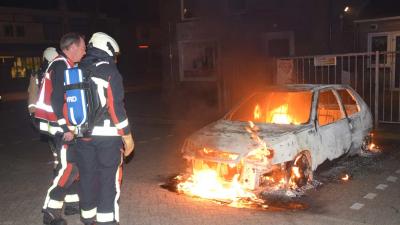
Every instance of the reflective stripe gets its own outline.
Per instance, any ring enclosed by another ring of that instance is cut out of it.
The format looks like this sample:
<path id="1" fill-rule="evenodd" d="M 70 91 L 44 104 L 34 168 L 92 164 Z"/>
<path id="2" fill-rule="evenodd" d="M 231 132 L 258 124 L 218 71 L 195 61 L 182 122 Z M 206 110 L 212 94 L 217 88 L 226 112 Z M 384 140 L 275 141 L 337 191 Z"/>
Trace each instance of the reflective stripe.
<path id="1" fill-rule="evenodd" d="M 121 166 L 123 161 L 122 154 L 121 155 L 120 163 L 118 169 L 116 173 L 115 180 L 116 195 L 114 201 L 114 207 L 115 219 L 118 223 L 119 221 L 119 206 L 118 202 L 120 195 L 120 179 L 122 179 L 122 166 Z"/>
<path id="2" fill-rule="evenodd" d="M 108 64 L 110 63 L 106 61 L 102 61 L 95 64 L 96 67 L 103 64 Z"/>
<path id="3" fill-rule="evenodd" d="M 114 213 L 110 212 L 112 213 L 97 213 L 97 217 L 96 218 L 97 222 L 110 222 L 114 221 Z"/>
<path id="4" fill-rule="evenodd" d="M 66 149 L 64 145 L 63 145 L 60 151 L 61 167 L 56 177 L 54 178 L 52 186 L 48 189 L 44 204 L 43 208 L 46 209 L 50 203 L 51 200 L 49 195 L 52 190 L 58 185 L 58 183 L 62 176 L 67 166 L 66 151 Z"/>
<path id="5" fill-rule="evenodd" d="M 60 126 L 65 125 L 66 124 L 66 120 L 63 118 L 61 119 L 60 119 L 57 121 Z"/>
<path id="6" fill-rule="evenodd" d="M 53 126 L 48 123 L 44 122 L 41 121 L 39 124 L 39 128 L 40 130 L 48 133 L 52 135 L 54 135 L 58 132 L 63 133 L 63 129 L 62 128 L 57 126 Z"/>
<path id="7" fill-rule="evenodd" d="M 53 113 L 53 109 L 51 105 L 47 105 L 43 102 L 38 101 L 36 105 L 37 108 L 40 109 L 41 109 L 47 112 Z"/>
<path id="8" fill-rule="evenodd" d="M 68 194 L 70 195 L 66 195 L 64 199 L 64 201 L 69 203 L 74 202 L 79 202 L 79 198 L 78 194 Z"/>
<path id="9" fill-rule="evenodd" d="M 122 129 L 128 126 L 129 122 L 128 124 L 128 119 L 127 119 L 122 122 L 114 125 L 119 129 Z"/>
<path id="10" fill-rule="evenodd" d="M 92 77 L 93 82 L 98 86 L 97 88 L 98 96 L 99 96 L 102 107 L 104 107 L 105 106 L 107 101 L 106 98 L 104 91 L 104 89 L 107 89 L 109 84 L 109 82 L 105 80 L 100 78 Z"/>
<path id="11" fill-rule="evenodd" d="M 30 104 L 29 103 L 28 108 L 35 107 L 37 106 L 34 104 Z"/>
<path id="12" fill-rule="evenodd" d="M 97 136 L 121 136 L 118 133 L 118 129 L 115 127 L 104 127 L 96 126 L 93 128 L 92 135 Z"/>
<path id="13" fill-rule="evenodd" d="M 97 212 L 97 208 L 94 208 L 90 210 L 85 210 L 81 209 L 81 214 L 82 218 L 87 219 L 93 218 L 95 217 Z"/>
<path id="14" fill-rule="evenodd" d="M 91 78 L 94 82 L 96 85 L 106 88 L 108 88 L 109 82 L 103 79 L 95 77 L 91 77 Z"/>
<path id="15" fill-rule="evenodd" d="M 63 206 L 63 201 L 58 201 L 51 199 L 50 199 L 48 204 L 47 206 L 48 208 L 57 209 L 61 209 Z"/>

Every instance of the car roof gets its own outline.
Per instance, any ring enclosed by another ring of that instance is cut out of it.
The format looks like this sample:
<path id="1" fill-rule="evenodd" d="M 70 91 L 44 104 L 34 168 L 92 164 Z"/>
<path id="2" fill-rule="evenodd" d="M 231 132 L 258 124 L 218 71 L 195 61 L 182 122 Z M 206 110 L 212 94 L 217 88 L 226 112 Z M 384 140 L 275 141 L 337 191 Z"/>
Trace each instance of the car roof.
<path id="1" fill-rule="evenodd" d="M 345 84 L 286 84 L 284 85 L 275 85 L 267 87 L 266 90 L 270 90 L 291 91 L 307 91 L 307 90 L 311 91 L 315 91 L 327 88 L 337 89 L 350 88 L 350 86 Z"/>

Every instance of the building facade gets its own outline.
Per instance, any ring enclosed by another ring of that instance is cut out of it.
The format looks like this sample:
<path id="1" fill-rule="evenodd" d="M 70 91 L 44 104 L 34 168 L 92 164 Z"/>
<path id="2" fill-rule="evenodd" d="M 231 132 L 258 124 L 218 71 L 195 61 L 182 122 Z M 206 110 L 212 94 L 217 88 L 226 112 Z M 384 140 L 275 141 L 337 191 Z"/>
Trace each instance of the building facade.
<path id="1" fill-rule="evenodd" d="M 169 92 L 184 96 L 191 94 L 203 100 L 206 105 L 224 110 L 251 92 L 258 90 L 273 82 L 275 70 L 275 64 L 273 59 L 277 57 L 312 54 L 325 54 L 335 52 L 345 52 L 354 49 L 354 31 L 349 28 L 349 19 L 342 12 L 346 1 L 318 0 L 295 1 L 289 0 L 220 0 L 216 1 L 206 0 L 170 0 L 160 1 L 161 17 L 161 26 L 164 33 L 163 53 L 164 85 Z"/>
<path id="2" fill-rule="evenodd" d="M 50 46 L 58 47 L 59 40 L 64 33 L 71 31 L 79 32 L 87 36 L 96 31 L 96 28 L 102 28 L 100 30 L 108 33 L 113 36 L 118 36 L 119 30 L 119 21 L 115 19 L 110 18 L 103 14 L 95 13 L 91 14 L 85 13 L 72 12 L 65 9 L 55 10 L 39 10 L 4 7 L 0 7 L 0 93 L 15 91 L 23 91 L 27 86 L 30 74 L 34 71 L 37 71 L 42 61 L 42 54 L 44 49 Z"/>

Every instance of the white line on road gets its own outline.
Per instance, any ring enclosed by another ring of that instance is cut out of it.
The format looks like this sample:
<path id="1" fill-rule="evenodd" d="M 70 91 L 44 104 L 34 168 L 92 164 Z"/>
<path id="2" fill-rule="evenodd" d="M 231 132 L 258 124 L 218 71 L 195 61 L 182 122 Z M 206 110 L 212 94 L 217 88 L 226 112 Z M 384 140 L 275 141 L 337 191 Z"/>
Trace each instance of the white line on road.
<path id="1" fill-rule="evenodd" d="M 355 203 L 349 208 L 355 210 L 360 210 L 364 205 L 365 204 L 359 203 Z"/>
<path id="2" fill-rule="evenodd" d="M 372 200 L 373 199 L 378 195 L 374 193 L 368 193 L 368 194 L 363 197 L 363 198 Z"/>
<path id="3" fill-rule="evenodd" d="M 398 174 L 400 174 L 400 169 L 395 172 Z"/>
<path id="4" fill-rule="evenodd" d="M 380 185 L 376 186 L 376 189 L 383 190 L 387 188 L 389 186 L 385 184 L 378 184 Z"/>
<path id="5" fill-rule="evenodd" d="M 153 137 L 152 140 L 160 140 L 162 138 L 158 137 Z"/>
<path id="6" fill-rule="evenodd" d="M 386 180 L 391 182 L 395 182 L 399 179 L 397 177 L 393 176 L 389 176 L 389 178 L 388 176 Z"/>

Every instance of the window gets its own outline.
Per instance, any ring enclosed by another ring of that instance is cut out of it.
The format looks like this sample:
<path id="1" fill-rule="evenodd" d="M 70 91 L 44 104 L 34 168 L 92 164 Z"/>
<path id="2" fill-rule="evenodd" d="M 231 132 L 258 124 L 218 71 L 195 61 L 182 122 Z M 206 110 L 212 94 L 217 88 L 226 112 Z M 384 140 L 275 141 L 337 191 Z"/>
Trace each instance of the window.
<path id="1" fill-rule="evenodd" d="M 349 92 L 350 91 L 346 89 L 337 90 L 337 91 L 342 101 L 342 103 L 345 109 L 347 116 L 350 116 L 360 111 L 360 109 L 357 103 L 354 98 Z"/>
<path id="2" fill-rule="evenodd" d="M 13 25 L 4 25 L 3 28 L 4 32 L 4 36 L 7 37 L 13 37 L 14 35 Z"/>
<path id="3" fill-rule="evenodd" d="M 290 55 L 290 46 L 289 39 L 272 39 L 268 41 L 268 52 L 269 56 L 274 57 L 285 57 Z"/>
<path id="4" fill-rule="evenodd" d="M 388 51 L 388 36 L 386 35 L 372 35 L 369 40 L 370 42 L 369 51 L 373 52 L 377 51 L 381 52 L 385 52 Z M 381 54 L 379 58 L 379 64 L 387 64 L 385 55 Z M 372 59 L 372 64 L 375 64 L 375 57 L 373 54 Z"/>
<path id="5" fill-rule="evenodd" d="M 199 17 L 199 8 L 200 0 L 181 0 L 181 16 L 182 20 L 192 19 L 198 17 Z"/>
<path id="6" fill-rule="evenodd" d="M 31 74 L 32 72 L 37 71 L 38 71 L 42 62 L 42 57 L 15 57 L 11 69 L 10 67 L 10 72 L 12 79 L 20 78 L 24 78 Z"/>
<path id="7" fill-rule="evenodd" d="M 25 30 L 24 26 L 20 25 L 19 25 L 17 26 L 16 27 L 16 36 L 19 37 L 24 37 L 25 35 Z"/>
<path id="8" fill-rule="evenodd" d="M 217 76 L 217 67 L 216 63 L 217 59 L 217 46 L 216 42 L 212 41 L 191 41 L 189 42 L 183 42 L 179 43 L 180 57 L 180 73 L 182 81 L 209 80 L 215 80 Z"/>
<path id="9" fill-rule="evenodd" d="M 261 123 L 288 124 L 297 125 L 308 123 L 310 115 L 312 100 L 312 91 L 267 91 L 262 93 L 258 93 L 252 96 L 233 111 L 229 116 L 230 120 L 237 121 L 251 121 Z"/>
<path id="10" fill-rule="evenodd" d="M 319 95 L 317 112 L 318 120 L 319 125 L 322 126 L 333 123 L 343 118 L 344 118 L 344 116 L 341 111 L 340 107 L 335 96 L 331 90 L 323 90 L 325 91 L 321 91 Z"/>

